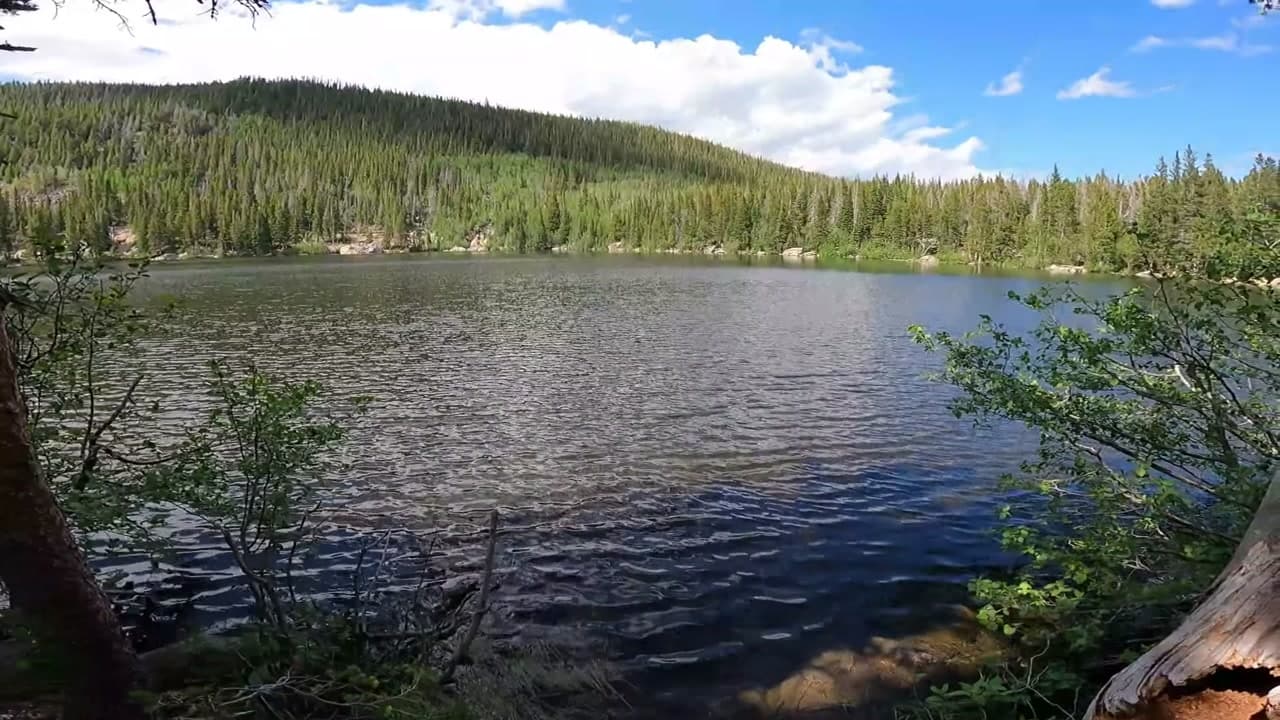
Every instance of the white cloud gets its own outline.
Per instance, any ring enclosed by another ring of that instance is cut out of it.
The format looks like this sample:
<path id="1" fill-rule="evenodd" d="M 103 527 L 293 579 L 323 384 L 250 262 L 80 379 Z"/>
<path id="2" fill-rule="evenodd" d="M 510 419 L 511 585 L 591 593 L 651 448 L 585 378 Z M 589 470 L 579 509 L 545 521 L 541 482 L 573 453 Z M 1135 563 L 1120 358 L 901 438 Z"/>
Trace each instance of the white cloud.
<path id="1" fill-rule="evenodd" d="M 1023 91 L 1024 86 L 1022 77 L 1023 73 L 1021 69 L 1017 69 L 1003 76 L 998 84 L 994 83 L 989 83 L 984 92 L 984 95 L 997 97 L 1001 97 L 1017 95 Z"/>
<path id="2" fill-rule="evenodd" d="M 1151 0 L 1151 4 L 1162 9 L 1175 9 L 1188 7 L 1193 4 L 1194 4 L 1195 0 Z"/>
<path id="3" fill-rule="evenodd" d="M 1194 48 L 1201 49 L 1225 51 L 1234 51 L 1238 45 L 1236 36 L 1232 33 L 1218 36 L 1210 36 L 1198 38 L 1192 38 L 1188 40 L 1188 45 Z"/>
<path id="4" fill-rule="evenodd" d="M 1230 32 L 1222 35 L 1188 39 L 1187 43 L 1189 47 L 1206 50 L 1220 51 L 1237 54 L 1244 56 L 1251 56 L 1264 54 L 1272 52 L 1273 48 L 1269 45 L 1241 42 L 1237 34 Z"/>
<path id="5" fill-rule="evenodd" d="M 855 42 L 837 39 L 816 28 L 808 28 L 801 31 L 801 38 L 812 47 L 825 47 L 835 51 L 855 54 L 863 52 L 863 48 Z"/>
<path id="6" fill-rule="evenodd" d="M 272 15 L 252 23 L 230 9 L 214 23 L 193 8 L 158 27 L 136 22 L 131 36 L 117 30 L 109 14 L 90 10 L 91 3 L 66 3 L 55 18 L 52 10 L 28 14 L 8 22 L 10 35 L 40 48 L 38 52 L 5 59 L 4 74 L 26 79 L 152 82 L 199 82 L 248 76 L 317 78 L 418 93 L 477 100 L 540 111 L 636 121 L 696 135 L 787 164 L 838 175 L 912 173 L 926 177 L 955 178 L 978 174 L 975 157 L 984 145 L 977 137 L 939 143 L 948 131 L 925 120 L 903 128 L 894 114 L 903 99 L 896 93 L 892 68 L 877 65 L 849 68 L 835 60 L 836 53 L 852 53 L 854 45 L 814 32 L 801 44 L 767 36 L 754 49 L 708 35 L 650 42 L 581 20 L 564 20 L 550 27 L 520 22 L 487 23 L 458 11 L 458 6 L 344 5 L 324 0 L 273 3 Z M 485 6 L 519 13 L 546 0 L 486 0 Z"/>
<path id="7" fill-rule="evenodd" d="M 1089 97 L 1103 97 L 1130 98 L 1138 95 L 1129 81 L 1114 81 L 1109 78 L 1110 68 L 1104 66 L 1092 75 L 1078 80 L 1067 88 L 1058 92 L 1056 97 L 1060 100 L 1071 100 Z"/>
<path id="8" fill-rule="evenodd" d="M 1219 35 L 1197 37 L 1175 38 L 1173 39 L 1150 35 L 1145 37 L 1129 49 L 1133 52 L 1146 52 L 1160 48 L 1187 48 L 1230 53 L 1247 57 L 1270 53 L 1274 50 L 1273 46 L 1244 41 L 1234 32 L 1229 32 Z"/>
<path id="9" fill-rule="evenodd" d="M 1258 28 L 1265 24 L 1268 19 L 1268 15 L 1258 12 L 1253 12 L 1247 15 L 1232 18 L 1231 24 L 1235 27 L 1246 31 Z"/>
<path id="10" fill-rule="evenodd" d="M 631 19 L 631 15 L 625 13 L 618 15 L 615 19 L 615 23 L 618 25 L 624 25 L 629 23 Z"/>
<path id="11" fill-rule="evenodd" d="M 836 59 L 837 54 L 857 54 L 863 52 L 863 48 L 857 43 L 835 38 L 816 28 L 807 28 L 800 33 L 803 44 L 818 61 L 818 66 L 825 71 L 835 73 L 847 73 L 850 69 L 847 65 Z"/>
<path id="12" fill-rule="evenodd" d="M 1160 36 L 1148 35 L 1133 45 L 1130 49 L 1133 52 L 1147 52 L 1154 49 L 1164 47 L 1170 44 L 1169 40 Z"/>
<path id="13" fill-rule="evenodd" d="M 511 18 L 517 18 L 538 10 L 546 10 L 565 11 L 565 0 L 429 0 L 428 9 L 443 11 L 453 17 L 462 19 L 481 20 L 497 12 Z"/>

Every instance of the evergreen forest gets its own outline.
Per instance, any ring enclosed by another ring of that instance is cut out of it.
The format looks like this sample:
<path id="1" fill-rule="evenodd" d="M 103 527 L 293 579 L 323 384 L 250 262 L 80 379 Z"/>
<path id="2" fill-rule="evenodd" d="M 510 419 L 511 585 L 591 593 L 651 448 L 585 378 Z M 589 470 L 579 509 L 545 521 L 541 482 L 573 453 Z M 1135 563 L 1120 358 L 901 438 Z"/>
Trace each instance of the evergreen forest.
<path id="1" fill-rule="evenodd" d="M 946 261 L 1033 267 L 1064 263 L 1112 272 L 1169 272 L 1244 279 L 1280 277 L 1274 259 L 1280 240 L 1280 165 L 1261 155 L 1244 178 L 1229 177 L 1206 156 L 1187 148 L 1155 164 L 1149 176 L 1125 179 L 1105 175 L 1022 180 L 995 176 L 948 182 L 900 176 L 845 180 L 792 169 L 690 137 L 632 123 L 554 116 L 471 103 L 312 82 L 244 79 L 225 83 L 166 86 L 43 83 L 0 85 L 0 137 L 0 250 L 24 257 L 80 246 L 102 253 L 119 252 L 123 228 L 133 254 L 256 255 L 325 251 L 355 237 L 392 250 L 444 250 L 483 235 L 491 250 L 517 252 L 629 250 L 776 254 L 793 246 L 825 256 L 905 259 L 932 253 Z"/>

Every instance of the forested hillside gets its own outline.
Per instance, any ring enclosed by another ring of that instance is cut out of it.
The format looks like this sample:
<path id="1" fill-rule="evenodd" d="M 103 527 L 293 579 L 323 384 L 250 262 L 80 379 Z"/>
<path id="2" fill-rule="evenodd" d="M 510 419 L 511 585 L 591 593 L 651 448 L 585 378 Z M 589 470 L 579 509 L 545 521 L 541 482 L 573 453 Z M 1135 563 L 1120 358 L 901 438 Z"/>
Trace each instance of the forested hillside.
<path id="1" fill-rule="evenodd" d="M 1108 270 L 1177 269 L 1189 272 L 1243 277 L 1280 275 L 1261 258 L 1280 244 L 1280 171 L 1275 160 L 1261 157 L 1245 179 L 1233 180 L 1188 148 L 1148 177 L 1124 182 L 1102 175 L 1073 182 L 1054 173 L 1047 181 L 1018 181 L 996 177 L 947 184 L 904 177 L 846 181 L 793 170 L 696 139 L 629 123 L 558 117 L 462 102 L 298 81 L 243 80 L 229 83 L 163 87 L 81 84 L 6 85 L 0 88 L 0 107 L 17 118 L 0 120 L 0 245 L 12 252 L 80 243 L 109 252 L 125 227 L 141 253 L 261 254 L 320 249 L 350 236 L 375 239 L 389 248 L 446 249 L 483 230 L 495 249 L 532 253 L 558 247 L 600 251 L 615 242 L 628 248 L 773 252 L 795 246 L 839 256 L 910 257 L 932 248 L 957 260 L 1034 265 L 1077 263 Z"/>

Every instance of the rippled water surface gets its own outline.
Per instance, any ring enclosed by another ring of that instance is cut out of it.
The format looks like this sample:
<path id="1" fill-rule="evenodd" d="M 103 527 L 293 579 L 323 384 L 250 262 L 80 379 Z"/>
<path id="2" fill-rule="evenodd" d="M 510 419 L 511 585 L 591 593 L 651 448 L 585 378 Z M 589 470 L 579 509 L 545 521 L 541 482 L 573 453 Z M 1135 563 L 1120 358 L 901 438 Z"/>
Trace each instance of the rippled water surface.
<path id="1" fill-rule="evenodd" d="M 623 668 L 642 702 L 693 707 L 750 687 L 774 684 L 820 651 L 930 626 L 942 605 L 962 598 L 965 579 L 999 561 L 988 531 L 996 499 L 993 483 L 1034 447 L 1030 435 L 1009 427 L 979 432 L 947 411 L 948 390 L 922 377 L 938 362 L 914 347 L 905 330 L 912 323 L 962 332 L 986 312 L 1017 326 L 1030 321 L 1007 301 L 1006 292 L 1038 286 L 1038 279 L 741 266 L 731 263 L 624 259 L 483 259 L 335 258 L 171 266 L 155 270 L 146 292 L 182 298 L 186 318 L 174 335 L 148 341 L 137 361 L 147 372 L 146 388 L 180 421 L 198 412 L 196 394 L 209 355 L 252 356 L 264 368 L 323 380 L 341 393 L 373 396 L 372 413 L 353 430 L 350 471 L 330 480 L 344 512 L 468 538 L 494 505 L 503 512 L 498 623 L 519 635 L 600 646 Z M 192 535 L 185 556 L 204 576 L 198 601 L 206 622 L 242 613 L 229 561 Z M 350 556 L 336 551 L 317 581 L 344 584 Z M 451 551 L 462 561 L 479 553 L 463 541 Z"/>

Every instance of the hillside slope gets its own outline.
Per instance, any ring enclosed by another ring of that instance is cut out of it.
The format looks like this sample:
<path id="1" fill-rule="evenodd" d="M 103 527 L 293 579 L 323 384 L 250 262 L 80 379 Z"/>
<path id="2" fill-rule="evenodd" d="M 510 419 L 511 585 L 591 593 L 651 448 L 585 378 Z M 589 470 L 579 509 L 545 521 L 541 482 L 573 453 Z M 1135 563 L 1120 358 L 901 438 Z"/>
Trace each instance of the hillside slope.
<path id="1" fill-rule="evenodd" d="M 944 184 L 905 178 L 846 181 L 794 170 L 694 138 L 631 123 L 553 116 L 471 103 L 302 81 L 241 80 L 197 85 L 12 84 L 0 87 L 0 106 L 18 119 L 0 121 L 0 132 L 11 139 L 0 148 L 0 250 L 82 244 L 107 251 L 127 225 L 140 253 L 176 252 L 260 254 L 320 248 L 355 237 L 410 249 L 447 249 L 481 233 L 494 249 L 528 252 L 558 247 L 598 251 L 615 242 L 627 248 L 775 252 L 793 246 L 835 254 L 912 256 L 929 247 L 965 260 L 1030 264 L 1078 262 L 1109 269 L 1145 267 L 1157 261 L 1194 271 L 1251 274 L 1276 229 L 1264 221 L 1280 211 L 1280 176 L 1274 160 L 1262 159 L 1244 183 L 1230 180 L 1188 151 L 1150 178 L 1123 184 L 1105 176 L 1074 182 L 1058 177 L 1025 183 L 993 178 Z"/>

